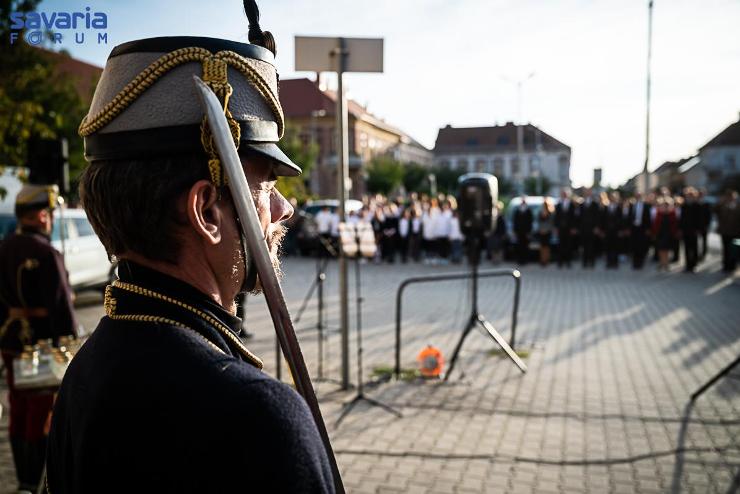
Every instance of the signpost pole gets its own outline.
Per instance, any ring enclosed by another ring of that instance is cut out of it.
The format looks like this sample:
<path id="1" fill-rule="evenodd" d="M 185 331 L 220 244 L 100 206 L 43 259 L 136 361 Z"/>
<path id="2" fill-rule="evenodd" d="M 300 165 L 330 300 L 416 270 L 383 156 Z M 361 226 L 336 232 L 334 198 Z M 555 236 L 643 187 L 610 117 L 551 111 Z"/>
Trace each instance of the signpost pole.
<path id="1" fill-rule="evenodd" d="M 337 65 L 337 76 L 338 82 L 336 103 L 337 171 L 337 184 L 338 212 L 340 225 L 346 223 L 346 214 L 345 207 L 347 198 L 346 181 L 348 174 L 348 121 L 346 103 L 346 97 L 343 84 L 343 77 L 347 52 L 344 38 L 338 38 L 338 45 L 334 54 Z M 340 243 L 339 250 L 339 261 L 340 322 L 341 340 L 341 388 L 345 390 L 349 389 L 349 326 L 348 303 L 348 284 L 347 261 L 344 251 Z"/>
<path id="2" fill-rule="evenodd" d="M 383 38 L 360 38 L 295 36 L 295 67 L 297 71 L 325 72 L 336 71 L 338 80 L 336 100 L 336 120 L 335 124 L 338 214 L 340 223 L 346 223 L 346 212 L 347 188 L 349 171 L 348 120 L 346 97 L 343 84 L 343 73 L 348 72 L 383 72 Z M 347 259 L 340 244 L 338 261 L 339 273 L 341 350 L 341 386 L 343 390 L 349 389 L 349 335 Z"/>

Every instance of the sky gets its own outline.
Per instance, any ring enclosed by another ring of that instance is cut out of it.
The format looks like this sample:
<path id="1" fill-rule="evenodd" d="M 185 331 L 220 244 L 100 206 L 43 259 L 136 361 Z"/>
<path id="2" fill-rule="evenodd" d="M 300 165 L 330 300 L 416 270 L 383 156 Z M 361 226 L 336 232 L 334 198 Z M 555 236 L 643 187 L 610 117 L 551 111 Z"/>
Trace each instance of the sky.
<path id="1" fill-rule="evenodd" d="M 293 44 L 295 35 L 363 37 L 384 37 L 384 72 L 380 74 L 351 73 L 344 76 L 348 95 L 391 124 L 397 126 L 429 148 L 433 148 L 439 128 L 449 124 L 460 128 L 528 121 L 572 148 L 571 177 L 575 185 L 591 184 L 594 167 L 603 168 L 603 183 L 618 185 L 642 170 L 645 157 L 645 127 L 647 56 L 648 0 L 402 0 L 344 1 L 336 0 L 260 0 L 262 28 L 272 32 L 278 44 L 277 68 L 282 79 L 314 76 L 310 73 L 295 72 Z M 740 0 L 654 0 L 650 170 L 667 161 L 687 157 L 740 116 Z M 89 38 L 79 46 L 70 35 L 59 44 L 77 58 L 102 66 L 113 46 L 134 39 L 157 36 L 202 35 L 247 42 L 247 23 L 240 1 L 150 0 L 91 0 L 87 2 L 43 0 L 39 12 L 84 12 L 87 6 L 108 16 L 108 44 L 99 45 Z M 532 75 L 522 86 L 520 115 L 515 81 Z"/>

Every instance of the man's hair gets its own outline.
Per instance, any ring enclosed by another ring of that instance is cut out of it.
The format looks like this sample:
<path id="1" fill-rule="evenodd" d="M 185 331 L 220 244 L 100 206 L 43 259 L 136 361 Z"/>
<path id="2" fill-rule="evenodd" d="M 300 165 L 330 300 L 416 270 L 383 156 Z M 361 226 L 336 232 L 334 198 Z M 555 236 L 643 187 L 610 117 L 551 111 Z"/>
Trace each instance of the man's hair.
<path id="1" fill-rule="evenodd" d="M 152 260 L 176 263 L 180 252 L 180 243 L 177 230 L 188 222 L 181 217 L 177 207 L 178 198 L 200 179 L 209 179 L 204 155 L 194 154 L 147 159 L 127 160 L 102 160 L 91 163 L 81 176 L 79 188 L 81 201 L 94 230 L 103 244 L 109 256 L 119 256 L 126 252 L 133 252 Z"/>

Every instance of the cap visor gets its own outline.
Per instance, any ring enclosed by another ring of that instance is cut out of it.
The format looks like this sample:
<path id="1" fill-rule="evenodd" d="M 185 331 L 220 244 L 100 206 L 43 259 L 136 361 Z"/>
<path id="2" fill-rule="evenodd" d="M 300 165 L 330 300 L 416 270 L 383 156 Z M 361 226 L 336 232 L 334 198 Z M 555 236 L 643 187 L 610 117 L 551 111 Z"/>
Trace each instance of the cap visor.
<path id="1" fill-rule="evenodd" d="M 242 142 L 242 145 L 255 152 L 274 161 L 275 165 L 274 169 L 276 176 L 299 176 L 302 172 L 300 167 L 294 163 L 290 159 L 275 143 L 252 143 Z"/>

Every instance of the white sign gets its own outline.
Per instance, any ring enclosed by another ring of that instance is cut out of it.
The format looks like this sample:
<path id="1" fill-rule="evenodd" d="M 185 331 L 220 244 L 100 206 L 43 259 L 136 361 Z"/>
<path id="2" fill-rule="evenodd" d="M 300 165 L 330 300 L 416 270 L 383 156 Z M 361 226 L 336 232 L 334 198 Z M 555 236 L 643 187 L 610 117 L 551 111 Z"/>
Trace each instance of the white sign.
<path id="1" fill-rule="evenodd" d="M 383 72 L 383 38 L 350 38 L 295 36 L 295 71 L 325 72 L 339 72 L 339 55 L 344 45 L 345 59 L 344 72 Z"/>

